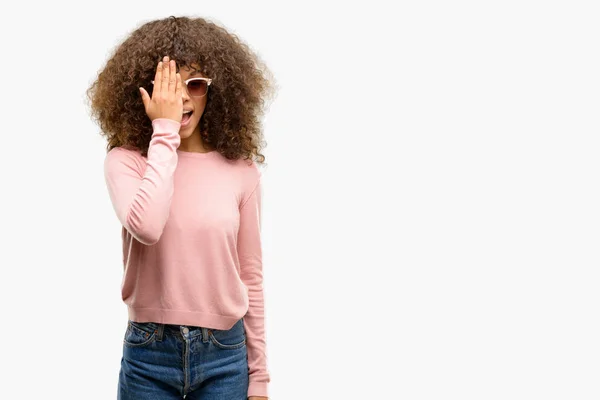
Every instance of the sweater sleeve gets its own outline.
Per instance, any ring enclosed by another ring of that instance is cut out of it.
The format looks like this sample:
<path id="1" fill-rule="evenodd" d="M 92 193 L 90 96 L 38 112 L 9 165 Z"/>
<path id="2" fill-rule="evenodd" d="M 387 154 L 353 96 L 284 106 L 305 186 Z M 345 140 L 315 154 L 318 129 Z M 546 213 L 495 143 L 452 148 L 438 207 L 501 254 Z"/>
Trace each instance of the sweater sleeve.
<path id="1" fill-rule="evenodd" d="M 179 135 L 180 123 L 174 120 L 163 118 L 152 120 L 153 132 L 148 151 L 147 161 L 144 163 L 141 155 L 133 151 L 117 147 L 107 153 L 104 164 L 104 174 L 110 198 L 114 209 L 121 224 L 140 242 L 146 245 L 153 245 L 159 240 L 169 215 L 171 200 L 174 189 L 174 180 L 173 176 L 177 163 L 177 150 L 181 140 Z"/>
<path id="2" fill-rule="evenodd" d="M 267 364 L 264 311 L 263 279 L 262 268 L 262 254 L 260 233 L 261 203 L 261 187 L 259 174 L 259 179 L 246 201 L 240 207 L 240 225 L 238 235 L 238 253 L 240 261 L 241 278 L 249 290 L 249 310 L 243 318 L 247 341 L 247 354 L 249 370 L 249 383 L 248 396 L 263 396 L 268 397 L 268 384 L 270 380 Z"/>

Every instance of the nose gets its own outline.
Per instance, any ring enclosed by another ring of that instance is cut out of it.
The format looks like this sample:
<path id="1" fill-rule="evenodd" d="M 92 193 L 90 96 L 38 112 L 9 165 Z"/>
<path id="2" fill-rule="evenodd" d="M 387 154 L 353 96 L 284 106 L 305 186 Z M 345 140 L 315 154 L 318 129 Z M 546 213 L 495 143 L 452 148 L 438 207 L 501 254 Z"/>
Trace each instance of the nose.
<path id="1" fill-rule="evenodd" d="M 191 98 L 188 92 L 187 87 L 187 86 L 183 80 L 182 78 L 182 98 L 184 102 L 191 99 Z"/>

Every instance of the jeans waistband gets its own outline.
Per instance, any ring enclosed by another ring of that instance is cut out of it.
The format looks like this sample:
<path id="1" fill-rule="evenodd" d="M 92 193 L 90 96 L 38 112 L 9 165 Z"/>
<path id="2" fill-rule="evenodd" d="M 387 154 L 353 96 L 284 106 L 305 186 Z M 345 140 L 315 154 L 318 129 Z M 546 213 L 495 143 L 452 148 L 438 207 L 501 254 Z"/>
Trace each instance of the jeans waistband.
<path id="1" fill-rule="evenodd" d="M 132 321 L 135 324 L 142 327 L 144 330 L 150 333 L 156 333 L 158 341 L 162 340 L 165 333 L 175 334 L 178 336 L 185 336 L 191 338 L 201 335 L 203 336 L 203 340 L 207 340 L 209 334 L 212 329 L 198 326 L 185 325 L 167 324 L 152 322 L 137 323 Z"/>

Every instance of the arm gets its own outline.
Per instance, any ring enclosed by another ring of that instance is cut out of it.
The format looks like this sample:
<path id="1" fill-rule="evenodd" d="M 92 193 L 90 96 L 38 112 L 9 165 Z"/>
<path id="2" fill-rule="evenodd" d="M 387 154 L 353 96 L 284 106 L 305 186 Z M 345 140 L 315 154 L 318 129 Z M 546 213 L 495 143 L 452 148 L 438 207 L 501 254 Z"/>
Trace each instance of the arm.
<path id="1" fill-rule="evenodd" d="M 105 179 L 113 207 L 121 224 L 139 241 L 146 245 L 152 245 L 159 240 L 169 215 L 173 189 L 173 176 L 177 163 L 177 149 L 181 140 L 179 134 L 180 125 L 177 121 L 164 118 L 159 118 L 152 121 L 153 133 L 149 146 L 146 167 L 142 165 L 141 156 L 120 148 L 114 148 L 106 156 L 104 166 Z"/>
<path id="2" fill-rule="evenodd" d="M 260 234 L 261 202 L 260 175 L 258 180 L 247 200 L 240 207 L 240 226 L 238 234 L 238 250 L 241 272 L 241 278 L 249 290 L 249 309 L 243 319 L 246 332 L 249 373 L 249 383 L 248 396 L 268 396 L 267 386 L 270 378 L 267 366 L 264 315 L 263 279 L 262 268 L 262 254 Z"/>

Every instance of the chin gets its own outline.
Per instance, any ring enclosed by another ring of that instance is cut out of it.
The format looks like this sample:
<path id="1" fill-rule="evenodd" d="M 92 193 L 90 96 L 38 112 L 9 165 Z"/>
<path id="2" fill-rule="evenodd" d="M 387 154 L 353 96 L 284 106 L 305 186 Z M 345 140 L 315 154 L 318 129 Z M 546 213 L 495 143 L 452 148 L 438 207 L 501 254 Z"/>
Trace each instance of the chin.
<path id="1" fill-rule="evenodd" d="M 180 131 L 180 138 L 182 139 L 186 139 L 192 136 L 192 131 Z"/>
<path id="2" fill-rule="evenodd" d="M 197 126 L 193 128 L 190 126 L 180 129 L 179 134 L 180 132 L 180 137 L 183 139 L 191 137 L 193 135 L 197 128 Z"/>

